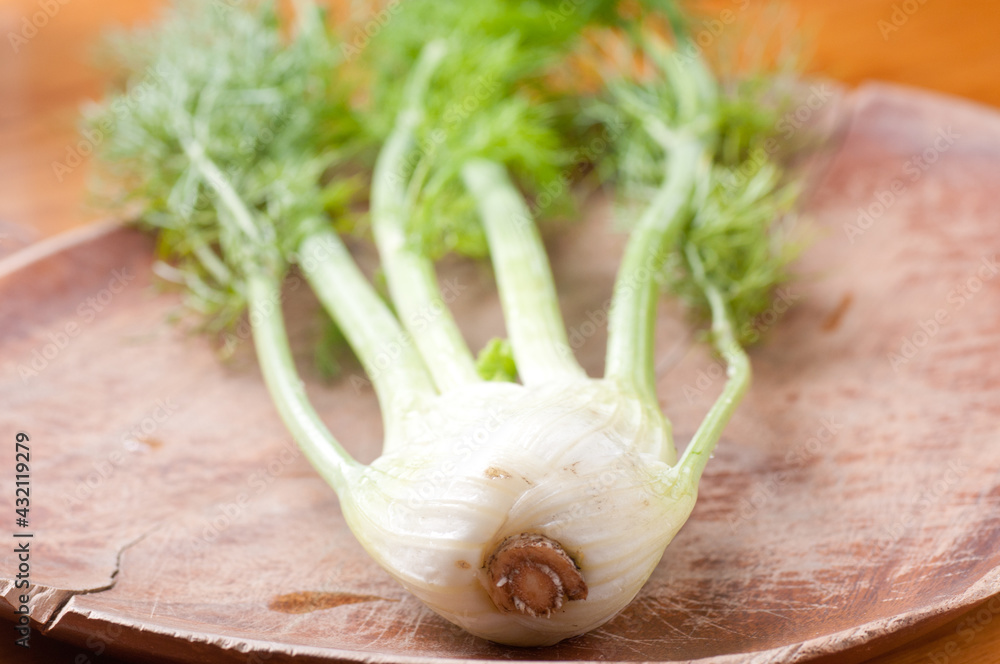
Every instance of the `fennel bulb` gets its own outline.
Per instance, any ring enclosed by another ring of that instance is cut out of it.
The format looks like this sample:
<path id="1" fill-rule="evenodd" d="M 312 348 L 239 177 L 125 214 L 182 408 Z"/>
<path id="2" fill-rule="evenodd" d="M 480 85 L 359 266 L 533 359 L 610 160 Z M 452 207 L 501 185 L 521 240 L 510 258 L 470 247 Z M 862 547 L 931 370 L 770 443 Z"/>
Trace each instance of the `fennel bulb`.
<path id="1" fill-rule="evenodd" d="M 607 381 L 589 380 L 524 386 L 491 382 L 441 394 L 423 405 L 406 432 L 406 449 L 385 454 L 351 478 L 341 500 L 345 517 L 366 551 L 398 581 L 435 612 L 472 633 L 497 642 L 523 646 L 549 645 L 600 626 L 631 602 L 661 558 L 664 549 L 687 518 L 695 502 L 696 482 L 665 462 L 667 436 L 661 420 L 645 417 L 642 407 Z"/>

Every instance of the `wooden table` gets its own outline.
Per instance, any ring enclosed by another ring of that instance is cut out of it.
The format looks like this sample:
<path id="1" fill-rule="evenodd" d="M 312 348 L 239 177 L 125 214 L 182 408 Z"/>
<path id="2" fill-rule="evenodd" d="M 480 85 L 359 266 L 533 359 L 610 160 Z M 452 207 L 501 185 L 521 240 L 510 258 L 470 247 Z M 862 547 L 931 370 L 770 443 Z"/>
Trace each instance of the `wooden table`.
<path id="1" fill-rule="evenodd" d="M 143 0 L 52 0 L 48 14 L 39 0 L 0 0 L 0 60 L 0 257 L 32 242 L 91 223 L 102 215 L 86 205 L 87 158 L 76 163 L 78 137 L 74 128 L 80 102 L 98 95 L 104 82 L 101 72 L 90 63 L 96 35 L 108 25 L 133 23 L 152 15 L 161 2 Z M 805 45 L 812 54 L 808 71 L 853 85 L 871 78 L 936 89 L 1000 107 L 1000 48 L 996 47 L 1000 24 L 1000 5 L 991 0 L 787 0 L 799 26 L 812 37 Z M 1000 597 L 900 649 L 870 661 L 874 664 L 906 664 L 925 661 L 940 664 L 994 663 L 1000 660 Z M 704 30 L 730 32 L 756 13 L 760 0 L 704 0 L 698 3 L 705 15 Z M 80 650 L 42 642 L 26 660 L 23 652 L 11 653 L 20 661 L 74 661 Z M 111 661 L 88 652 L 86 661 Z M 3 637 L 0 655 L 8 653 L 8 637 Z"/>

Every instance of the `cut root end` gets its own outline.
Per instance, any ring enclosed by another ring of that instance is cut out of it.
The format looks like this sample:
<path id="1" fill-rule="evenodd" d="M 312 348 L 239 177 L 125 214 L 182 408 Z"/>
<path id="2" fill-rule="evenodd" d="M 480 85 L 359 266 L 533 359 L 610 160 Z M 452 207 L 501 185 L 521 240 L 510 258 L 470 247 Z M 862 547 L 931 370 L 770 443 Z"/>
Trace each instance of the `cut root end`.
<path id="1" fill-rule="evenodd" d="M 504 612 L 518 612 L 532 616 L 550 616 L 552 611 L 560 609 L 566 600 L 586 600 L 588 588 L 579 569 L 560 544 L 542 535 L 524 533 L 506 538 L 486 560 L 487 589 L 495 605 Z"/>

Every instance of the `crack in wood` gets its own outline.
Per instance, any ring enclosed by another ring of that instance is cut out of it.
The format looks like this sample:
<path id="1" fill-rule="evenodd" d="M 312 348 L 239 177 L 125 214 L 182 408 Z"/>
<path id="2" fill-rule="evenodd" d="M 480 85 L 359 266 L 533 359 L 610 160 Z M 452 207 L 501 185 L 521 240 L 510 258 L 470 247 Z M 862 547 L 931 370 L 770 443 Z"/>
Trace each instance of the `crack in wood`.
<path id="1" fill-rule="evenodd" d="M 111 573 L 107 584 L 91 588 L 78 590 L 66 589 L 46 589 L 53 591 L 53 598 L 55 598 L 55 605 L 51 610 L 50 616 L 39 628 L 42 633 L 47 633 L 57 626 L 59 621 L 67 610 L 70 602 L 74 597 L 99 593 L 113 589 L 117 584 L 124 554 L 128 550 L 139 543 L 158 528 L 158 526 L 146 531 L 122 545 L 116 553 L 115 566 Z"/>

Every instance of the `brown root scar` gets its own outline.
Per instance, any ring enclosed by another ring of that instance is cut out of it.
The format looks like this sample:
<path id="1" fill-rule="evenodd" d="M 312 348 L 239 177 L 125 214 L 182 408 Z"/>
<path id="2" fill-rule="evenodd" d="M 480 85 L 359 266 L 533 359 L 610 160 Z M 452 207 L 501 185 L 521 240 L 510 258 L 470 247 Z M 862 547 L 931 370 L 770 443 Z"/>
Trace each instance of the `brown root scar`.
<path id="1" fill-rule="evenodd" d="M 559 543 L 543 535 L 523 533 L 505 539 L 486 560 L 486 588 L 494 604 L 503 612 L 517 612 L 532 616 L 550 616 L 552 612 L 561 608 L 565 601 L 582 600 L 587 598 L 588 590 L 581 571 Z"/>

